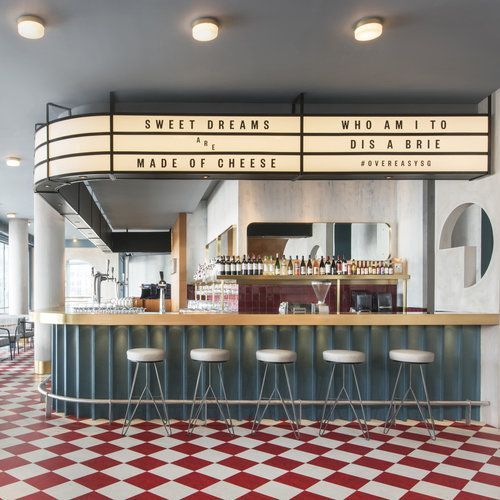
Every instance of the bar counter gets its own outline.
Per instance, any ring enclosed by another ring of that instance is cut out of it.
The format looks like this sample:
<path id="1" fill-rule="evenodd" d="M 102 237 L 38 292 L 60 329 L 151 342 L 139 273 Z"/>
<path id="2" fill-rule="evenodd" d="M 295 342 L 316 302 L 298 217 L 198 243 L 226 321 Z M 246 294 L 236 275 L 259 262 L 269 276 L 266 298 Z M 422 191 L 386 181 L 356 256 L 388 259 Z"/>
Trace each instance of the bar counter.
<path id="1" fill-rule="evenodd" d="M 498 325 L 500 320 L 500 314 L 486 313 L 482 314 L 462 313 L 439 313 L 433 314 L 413 313 L 391 314 L 346 313 L 338 314 L 238 314 L 194 312 L 190 313 L 174 313 L 110 314 L 71 313 L 62 309 L 57 310 L 34 312 L 31 316 L 32 320 L 47 324 L 70 325 L 103 325 L 107 326 L 120 325 L 160 325 L 169 326 L 180 325 L 189 326 L 196 325 L 245 326 L 249 325 L 262 326 L 283 326 L 287 325 L 306 326 L 329 326 L 344 325 L 348 326 L 395 325 L 403 326 L 418 325 Z"/>
<path id="2" fill-rule="evenodd" d="M 163 388 L 169 404 L 170 417 L 187 419 L 199 364 L 189 358 L 190 349 L 202 347 L 222 347 L 230 351 L 230 360 L 224 365 L 224 376 L 234 418 L 247 418 L 253 415 L 263 368 L 255 359 L 257 349 L 274 348 L 290 349 L 297 351 L 297 361 L 291 371 L 297 401 L 302 401 L 302 417 L 316 419 L 319 415 L 319 402 L 324 396 L 331 367 L 322 359 L 322 351 L 329 349 L 351 349 L 366 352 L 367 362 L 357 368 L 362 397 L 373 404 L 368 404 L 368 418 L 384 419 L 390 388 L 395 381 L 397 366 L 388 357 L 389 349 L 406 348 L 429 350 L 435 353 L 435 361 L 424 368 L 431 400 L 462 402 L 454 406 L 435 406 L 435 418 L 460 419 L 465 417 L 464 402 L 481 400 L 481 326 L 499 324 L 499 314 L 357 314 L 303 315 L 177 313 L 111 314 L 78 314 L 56 310 L 32 313 L 32 319 L 52 325 L 52 394 L 69 400 L 52 399 L 55 411 L 83 418 L 122 418 L 132 379 L 132 367 L 126 357 L 127 348 L 156 347 L 166 350 L 166 361 L 160 371 Z M 418 418 L 417 409 L 404 407 L 400 417 Z M 155 418 L 149 405 L 144 405 L 138 415 L 147 418 Z M 351 418 L 347 408 L 340 408 L 339 417 Z M 474 406 L 470 417 L 479 419 L 479 407 Z M 282 418 L 278 407 L 272 409 L 271 416 Z"/>

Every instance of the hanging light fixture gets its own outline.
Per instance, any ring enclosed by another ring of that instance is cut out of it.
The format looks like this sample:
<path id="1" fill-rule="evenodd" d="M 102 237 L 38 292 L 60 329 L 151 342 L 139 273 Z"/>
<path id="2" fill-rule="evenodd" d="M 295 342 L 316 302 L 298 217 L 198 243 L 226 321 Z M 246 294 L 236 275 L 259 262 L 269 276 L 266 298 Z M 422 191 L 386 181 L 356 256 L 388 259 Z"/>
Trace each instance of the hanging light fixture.
<path id="1" fill-rule="evenodd" d="M 192 35 L 195 40 L 205 42 L 214 40 L 218 36 L 219 28 L 219 22 L 217 19 L 209 17 L 195 19 L 192 24 Z"/>
<path id="2" fill-rule="evenodd" d="M 12 167 L 19 167 L 21 163 L 21 161 L 19 157 L 12 156 L 5 158 L 6 164 L 7 166 Z"/>
<path id="3" fill-rule="evenodd" d="M 354 36 L 357 41 L 370 41 L 375 39 L 381 36 L 383 32 L 383 19 L 376 17 L 369 17 L 358 20 L 354 27 Z"/>
<path id="4" fill-rule="evenodd" d="M 43 37 L 45 33 L 45 28 L 44 21 L 40 17 L 32 15 L 23 15 L 17 19 L 17 27 L 19 35 L 25 38 L 30 39 L 39 39 Z"/>

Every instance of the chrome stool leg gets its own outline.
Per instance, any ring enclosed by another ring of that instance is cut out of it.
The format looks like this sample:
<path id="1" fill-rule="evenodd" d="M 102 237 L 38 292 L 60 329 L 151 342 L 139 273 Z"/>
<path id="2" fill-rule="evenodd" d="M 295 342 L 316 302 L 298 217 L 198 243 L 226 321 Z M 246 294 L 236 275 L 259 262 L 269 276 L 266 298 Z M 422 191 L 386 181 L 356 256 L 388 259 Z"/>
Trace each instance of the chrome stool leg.
<path id="1" fill-rule="evenodd" d="M 326 395 L 321 418 L 319 432 L 320 436 L 324 435 L 329 422 L 331 421 L 334 414 L 334 411 L 340 400 L 341 395 L 344 394 L 355 417 L 358 422 L 362 434 L 365 439 L 369 440 L 369 432 L 363 403 L 361 398 L 359 386 L 353 363 L 351 366 L 353 376 L 360 404 L 363 419 L 362 421 L 355 409 L 350 396 L 346 388 L 345 381 L 345 364 L 342 364 L 342 386 L 331 406 L 330 410 L 328 413 L 328 417 L 325 418 L 326 411 L 328 405 L 335 368 L 337 363 L 333 363 L 332 371 L 330 377 L 328 388 Z"/>
<path id="2" fill-rule="evenodd" d="M 415 402 L 418 410 L 421 416 L 429 436 L 434 440 L 436 439 L 434 420 L 432 414 L 430 402 L 423 372 L 422 364 L 419 364 L 420 371 L 426 402 L 428 417 L 425 416 L 423 408 L 414 391 L 412 382 L 413 368 L 413 364 L 411 363 L 400 362 L 400 366 L 399 368 L 386 419 L 384 426 L 384 434 L 387 434 L 394 424 L 401 409 L 410 394 Z M 396 406 L 395 395 L 403 366 L 404 365 L 409 365 L 409 379 L 408 386 L 405 391 L 398 404 Z"/>
<path id="3" fill-rule="evenodd" d="M 156 362 L 136 362 L 136 367 L 134 373 L 133 380 L 126 411 L 121 434 L 125 436 L 129 429 L 132 421 L 138 408 L 142 401 L 145 394 L 148 394 L 168 435 L 172 433 L 163 393 L 156 365 Z M 142 363 L 144 365 L 146 372 L 146 382 L 142 391 L 139 399 L 129 416 L 131 408 L 131 403 L 136 382 L 139 367 Z M 162 400 L 162 404 L 164 412 L 164 415 L 162 415 L 150 388 L 148 366 L 152 363 L 154 366 L 157 380 Z"/>
<path id="4" fill-rule="evenodd" d="M 396 379 L 389 406 L 384 426 L 384 434 L 387 434 L 390 429 L 394 423 L 397 413 L 395 413 L 395 396 L 397 389 L 402 369 L 404 363 L 400 363 Z"/>
<path id="5" fill-rule="evenodd" d="M 257 431 L 265 413 L 274 395 L 277 395 L 283 408 L 287 419 L 290 423 L 294 437 L 297 439 L 300 437 L 300 422 L 297 418 L 294 399 L 292 394 L 290 381 L 286 367 L 286 363 L 280 363 L 283 367 L 288 392 L 290 407 L 291 405 L 292 415 L 290 415 L 286 406 L 286 403 L 279 390 L 278 383 L 277 370 L 275 370 L 274 385 L 270 395 L 266 400 L 266 404 L 259 418 L 259 411 L 261 404 L 263 401 L 263 392 L 269 363 L 265 363 L 265 369 L 263 379 L 261 385 L 260 392 L 255 415 L 252 426 L 251 432 L 253 433 Z M 277 368 L 276 363 L 274 368 Z"/>
<path id="6" fill-rule="evenodd" d="M 222 375 L 222 363 L 210 362 L 205 362 L 201 361 L 198 373 L 193 400 L 191 408 L 188 429 L 188 433 L 192 434 L 203 409 L 205 410 L 205 423 L 206 421 L 207 405 L 209 401 L 215 402 L 220 414 L 224 421 L 227 429 L 230 434 L 235 435 L 234 429 Z M 208 365 L 208 383 L 201 399 L 197 402 L 197 394 L 202 371 L 205 364 Z M 212 385 L 211 367 L 214 363 L 218 365 L 218 369 L 220 388 L 220 395 L 223 397 L 217 397 Z M 227 417 L 220 402 L 224 403 L 227 413 Z M 209 394 L 211 393 L 212 397 L 213 398 L 209 399 Z"/>

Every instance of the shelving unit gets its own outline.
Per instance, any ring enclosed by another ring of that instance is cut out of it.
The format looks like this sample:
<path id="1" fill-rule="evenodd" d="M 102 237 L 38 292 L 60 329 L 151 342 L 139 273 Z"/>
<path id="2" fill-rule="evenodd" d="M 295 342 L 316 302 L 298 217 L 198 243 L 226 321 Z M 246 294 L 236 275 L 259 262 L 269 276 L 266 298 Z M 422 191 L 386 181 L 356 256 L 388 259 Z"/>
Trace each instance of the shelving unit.
<path id="1" fill-rule="evenodd" d="M 356 284 L 385 285 L 398 284 L 401 280 L 403 292 L 403 313 L 407 313 L 407 283 L 410 278 L 409 274 L 396 274 L 392 275 L 332 275 L 298 276 L 232 275 L 225 275 L 217 276 L 217 279 L 209 282 L 199 282 L 195 283 L 195 297 L 212 295 L 213 302 L 216 295 L 220 293 L 221 306 L 221 310 L 224 311 L 224 288 L 226 284 L 256 285 L 259 284 L 306 284 L 316 281 L 326 281 L 336 285 L 337 291 L 336 297 L 337 299 L 336 309 L 338 314 L 340 314 L 340 310 L 341 288 L 342 284 Z M 204 292 L 200 294 L 200 286 L 210 287 L 210 293 Z"/>

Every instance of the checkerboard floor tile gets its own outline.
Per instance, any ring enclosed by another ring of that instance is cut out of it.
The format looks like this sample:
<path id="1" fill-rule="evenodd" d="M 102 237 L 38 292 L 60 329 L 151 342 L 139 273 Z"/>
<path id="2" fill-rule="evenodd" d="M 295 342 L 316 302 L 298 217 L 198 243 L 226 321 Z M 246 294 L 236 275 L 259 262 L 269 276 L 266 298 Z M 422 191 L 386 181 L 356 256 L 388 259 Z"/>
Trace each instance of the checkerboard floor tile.
<path id="1" fill-rule="evenodd" d="M 388 435 L 384 435 L 381 421 L 369 422 L 371 440 L 364 441 L 355 423 L 336 421 L 324 437 L 318 437 L 318 422 L 304 421 L 300 439 L 294 439 L 287 422 L 264 421 L 260 431 L 252 435 L 250 422 L 237 422 L 236 437 L 230 437 L 220 422 L 212 422 L 188 436 L 185 422 L 173 421 L 173 437 L 166 437 L 160 421 L 134 421 L 127 438 L 120 435 L 121 422 L 81 420 L 54 415 L 47 421 L 36 387 L 40 380 L 32 373 L 33 361 L 31 350 L 11 361 L 0 361 L 0 499 L 69 499 L 188 498 L 255 499 L 378 498 L 397 499 L 438 498 L 445 499 L 500 498 L 500 432 L 496 429 L 478 424 L 466 426 L 463 422 L 437 421 L 437 440 L 431 441 L 421 423 L 412 421 L 398 422 Z"/>

